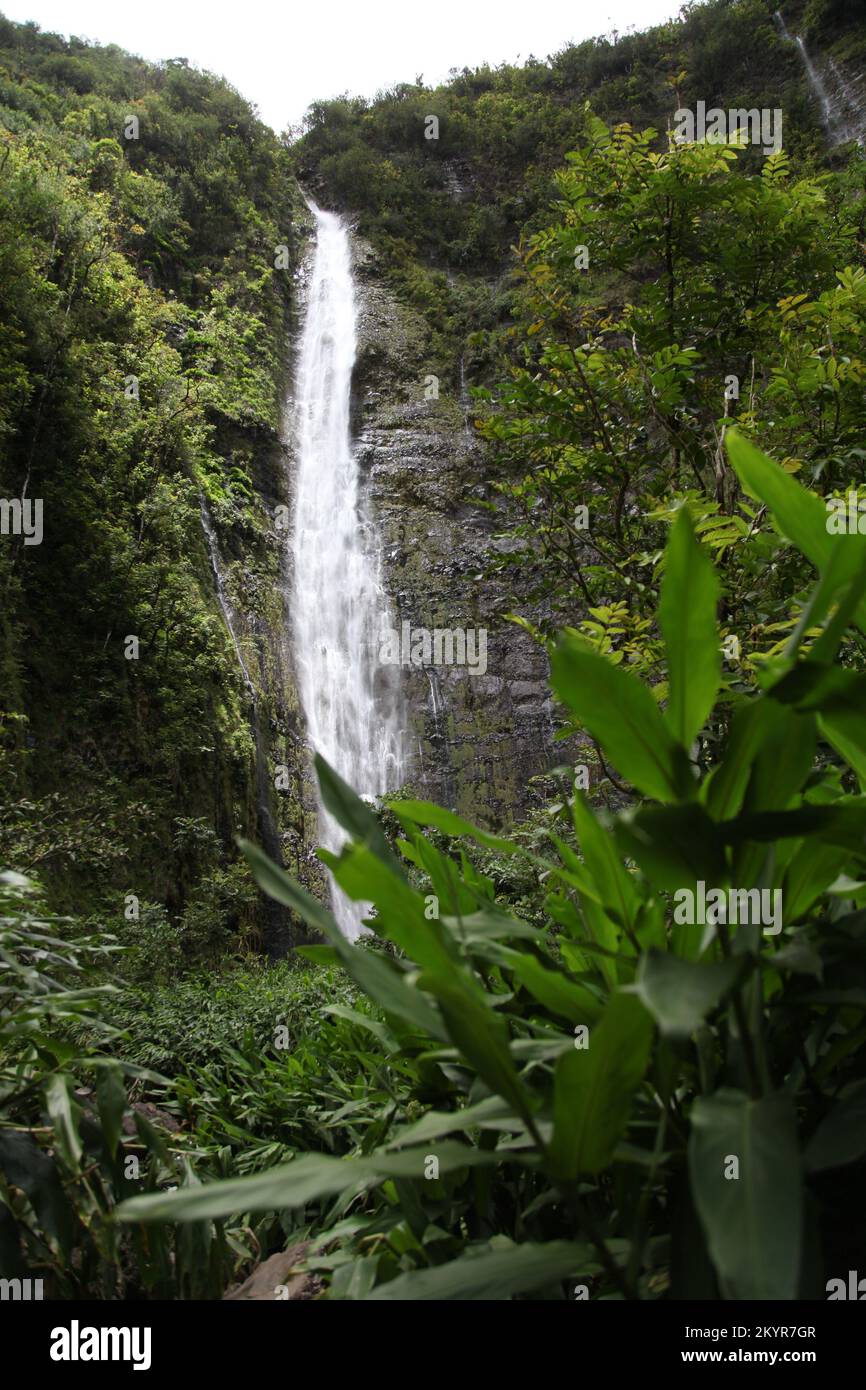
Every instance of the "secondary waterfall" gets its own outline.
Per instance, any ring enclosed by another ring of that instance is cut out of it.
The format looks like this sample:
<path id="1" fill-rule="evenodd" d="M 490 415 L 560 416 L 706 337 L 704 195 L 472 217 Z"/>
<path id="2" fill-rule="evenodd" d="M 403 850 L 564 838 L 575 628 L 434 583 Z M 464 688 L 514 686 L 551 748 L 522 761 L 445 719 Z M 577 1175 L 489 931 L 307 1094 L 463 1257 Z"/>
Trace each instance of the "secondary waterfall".
<path id="1" fill-rule="evenodd" d="M 806 71 L 809 82 L 820 104 L 823 123 L 828 136 L 832 143 L 834 132 L 834 119 L 829 96 L 823 80 L 811 60 L 802 38 L 798 35 L 794 40 L 799 52 Z"/>
<path id="2" fill-rule="evenodd" d="M 397 669 L 378 665 L 380 631 L 393 625 L 381 579 L 379 546 L 360 491 L 358 462 L 350 440 L 350 390 L 356 351 L 356 310 L 348 231 L 339 216 L 311 206 L 318 229 L 300 352 L 296 399 L 298 454 L 293 542 L 293 619 L 299 691 L 310 743 L 355 791 L 370 799 L 398 786 L 403 779 L 401 712 Z M 335 886 L 333 911 L 346 936 L 357 937 L 367 906 L 351 902 Z M 319 835 L 322 845 L 337 851 L 346 837 L 319 802 Z"/>
<path id="3" fill-rule="evenodd" d="M 838 146 L 854 139 L 862 146 L 866 146 L 866 104 L 863 93 L 863 74 L 849 81 L 832 59 L 825 63 L 825 74 L 821 73 L 809 54 L 801 36 L 790 34 L 779 10 L 774 12 L 774 20 L 780 37 L 796 45 L 810 85 L 820 104 L 822 121 L 830 147 Z M 856 90 L 855 81 L 861 90 Z"/>

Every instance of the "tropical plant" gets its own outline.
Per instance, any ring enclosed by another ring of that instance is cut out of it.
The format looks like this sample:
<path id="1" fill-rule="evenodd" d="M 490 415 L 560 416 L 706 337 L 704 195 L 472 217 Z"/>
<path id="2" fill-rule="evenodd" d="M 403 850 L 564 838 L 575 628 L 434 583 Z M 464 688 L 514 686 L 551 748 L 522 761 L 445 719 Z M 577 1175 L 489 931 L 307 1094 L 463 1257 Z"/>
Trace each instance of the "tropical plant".
<path id="1" fill-rule="evenodd" d="M 133 1198 L 118 1208 L 122 1222 L 217 1224 L 239 1212 L 315 1210 L 309 1266 L 330 1277 L 330 1297 L 387 1299 L 572 1296 L 613 1297 L 801 1298 L 819 1296 L 825 1273 L 848 1267 L 834 1209 L 866 1151 L 863 1111 L 866 832 L 864 678 L 834 662 L 846 628 L 866 626 L 866 538 L 828 534 L 826 507 L 740 435 L 729 435 L 728 450 L 742 487 L 771 511 L 780 531 L 819 572 L 809 603 L 783 654 L 762 670 L 760 690 L 739 695 L 724 753 L 707 768 L 699 755 L 720 686 L 717 578 L 683 507 L 670 534 L 658 620 L 666 654 L 668 693 L 664 711 L 645 685 L 572 632 L 563 633 L 553 656 L 553 684 L 572 721 L 590 732 L 634 793 L 634 805 L 614 816 L 601 816 L 578 794 L 567 808 L 579 852 L 553 831 L 550 856 L 523 848 L 427 803 L 396 800 L 391 809 L 405 829 L 401 857 L 427 880 L 414 887 L 371 810 L 319 759 L 321 795 L 350 838 L 340 855 L 321 852 L 343 892 L 376 905 L 368 927 L 395 950 L 385 955 L 343 939 L 331 914 L 250 844 L 244 849 L 262 887 L 327 937 L 306 953 L 338 962 L 381 1009 L 384 1021 L 357 1015 L 384 1047 L 396 1098 L 345 1157 L 310 1152 L 253 1177 Z M 523 857 L 536 870 L 552 928 L 544 932 L 504 910 L 465 853 L 443 853 L 424 831 Z M 685 920 L 682 894 L 703 894 L 716 909 Z M 774 904 L 772 916 L 733 907 L 744 891 Z M 420 1117 L 404 1123 L 407 1089 Z"/>

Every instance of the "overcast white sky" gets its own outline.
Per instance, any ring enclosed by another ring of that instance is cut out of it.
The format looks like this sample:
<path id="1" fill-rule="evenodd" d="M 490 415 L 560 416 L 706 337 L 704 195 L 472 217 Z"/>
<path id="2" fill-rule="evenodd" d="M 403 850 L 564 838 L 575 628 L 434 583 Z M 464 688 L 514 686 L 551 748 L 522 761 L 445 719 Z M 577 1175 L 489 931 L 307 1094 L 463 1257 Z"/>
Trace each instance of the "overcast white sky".
<path id="1" fill-rule="evenodd" d="M 298 122 L 311 101 L 345 93 L 369 95 L 398 81 L 414 81 L 420 74 L 428 84 L 444 79 L 451 68 L 546 56 L 570 42 L 616 30 L 643 29 L 677 15 L 681 0 L 599 0 L 593 5 L 569 0 L 375 0 L 149 0 L 0 0 L 0 11 L 12 20 L 34 21 L 46 30 L 121 46 L 152 61 L 185 56 L 194 65 L 225 76 L 278 132 Z"/>

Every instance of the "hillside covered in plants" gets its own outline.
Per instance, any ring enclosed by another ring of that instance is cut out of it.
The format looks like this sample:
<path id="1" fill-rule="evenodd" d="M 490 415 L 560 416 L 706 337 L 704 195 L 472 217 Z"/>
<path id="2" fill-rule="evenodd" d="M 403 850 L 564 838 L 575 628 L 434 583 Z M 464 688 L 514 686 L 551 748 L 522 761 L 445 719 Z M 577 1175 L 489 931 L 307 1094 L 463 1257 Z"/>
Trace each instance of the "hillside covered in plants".
<path id="1" fill-rule="evenodd" d="M 0 1278 L 41 1279 L 52 1300 L 832 1300 L 865 1259 L 861 1195 L 866 1159 L 866 21 L 858 0 L 704 0 L 657 29 L 591 40 L 521 65 L 454 71 L 446 84 L 315 102 L 301 127 L 278 137 L 225 81 L 180 58 L 160 64 L 0 18 L 0 1067 Z M 395 627 L 484 635 L 484 660 L 464 674 L 425 658 L 359 678 L 368 650 L 354 624 L 368 590 Z M 304 549 L 304 506 L 322 510 L 349 590 L 329 629 L 327 591 L 304 649 L 304 592 L 315 594 L 320 550 Z M 377 786 L 355 784 L 318 733 L 335 726 L 338 755 L 360 735 L 345 724 L 345 690 L 380 737 Z M 722 132 L 683 135 L 682 113 L 720 111 Z M 342 466 L 332 498 L 318 480 Z"/>

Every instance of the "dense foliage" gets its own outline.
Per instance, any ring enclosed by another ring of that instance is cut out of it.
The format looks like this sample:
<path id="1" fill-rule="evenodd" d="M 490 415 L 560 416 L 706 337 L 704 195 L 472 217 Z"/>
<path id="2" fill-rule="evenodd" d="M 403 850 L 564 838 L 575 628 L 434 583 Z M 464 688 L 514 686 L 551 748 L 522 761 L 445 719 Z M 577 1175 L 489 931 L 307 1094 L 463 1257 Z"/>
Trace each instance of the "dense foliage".
<path id="1" fill-rule="evenodd" d="M 299 199 L 281 146 L 230 87 L 177 61 L 155 69 L 117 49 L 99 49 L 0 21 L 0 494 L 42 500 L 45 536 L 38 547 L 5 536 L 0 551 L 2 700 L 0 758 L 6 785 L 0 839 L 5 862 L 38 873 L 61 907 L 117 909 L 128 886 L 180 912 L 196 884 L 232 852 L 234 833 L 255 827 L 252 786 L 255 758 L 243 683 L 216 604 L 199 511 L 205 498 L 228 550 L 243 545 L 273 587 L 278 567 L 262 533 L 264 516 L 253 482 L 277 449 L 290 301 L 286 272 L 275 269 L 275 248 L 296 239 L 290 222 Z M 201 839 L 185 831 L 199 817 L 215 841 L 203 855 Z M 139 640 L 139 660 L 126 659 L 129 634 Z"/>
<path id="2" fill-rule="evenodd" d="M 372 930 L 400 952 L 392 961 L 345 942 L 330 913 L 250 846 L 259 883 L 329 937 L 334 958 L 381 1008 L 384 1023 L 356 1016 L 384 1048 L 392 1104 L 370 1117 L 349 1160 L 310 1154 L 256 1177 L 127 1201 L 118 1214 L 125 1220 L 200 1222 L 248 1210 L 297 1209 L 329 1197 L 312 1222 L 311 1270 L 335 1271 L 331 1296 L 384 1298 L 499 1297 L 539 1290 L 546 1297 L 575 1296 L 566 1281 L 583 1280 L 582 1296 L 776 1298 L 821 1297 L 826 1277 L 855 1257 L 859 1234 L 840 1231 L 840 1207 L 855 1181 L 825 1175 L 863 1160 L 863 866 L 866 798 L 844 791 L 842 767 L 815 755 L 820 737 L 866 780 L 865 679 L 833 663 L 848 623 L 866 629 L 866 538 L 827 536 L 825 508 L 739 435 L 729 445 L 740 481 L 820 571 L 808 608 L 822 636 L 803 658 L 804 623 L 756 692 L 737 699 L 730 738 L 709 772 L 701 776 L 689 750 L 711 713 L 721 680 L 716 577 L 682 508 L 669 540 L 659 614 L 670 692 L 664 715 L 642 683 L 574 635 L 564 635 L 553 657 L 553 687 L 641 797 L 641 805 L 600 819 L 582 793 L 567 798 L 550 841 L 552 856 L 532 855 L 555 931 L 544 932 L 508 912 L 468 860 L 437 850 L 422 828 L 479 840 L 505 854 L 529 854 L 427 803 L 398 801 L 391 808 L 408 833 L 399 850 L 422 880 L 413 885 L 368 808 L 319 761 L 324 800 L 352 838 L 349 847 L 327 861 L 344 892 L 375 903 Z M 747 917 L 731 906 L 665 925 L 685 883 L 753 889 L 785 904 L 776 916 Z M 411 1123 L 413 1102 L 427 1111 Z"/>
<path id="3" fill-rule="evenodd" d="M 612 135 L 596 120 L 590 137 L 558 177 L 554 220 L 524 242 L 513 367 L 502 388 L 475 393 L 492 407 L 480 428 L 493 443 L 504 476 L 500 485 L 521 518 L 512 535 L 521 542 L 500 564 L 516 567 L 516 591 L 524 600 L 541 592 L 552 599 L 552 622 L 572 621 L 580 611 L 601 642 L 650 667 L 655 656 L 649 627 L 666 526 L 684 504 L 723 572 L 722 615 L 737 643 L 736 671 L 776 648 L 798 617 L 802 583 L 796 559 L 768 571 L 768 526 L 744 498 L 722 448 L 726 429 L 738 422 L 795 473 L 827 496 L 856 491 L 862 469 L 866 411 L 862 349 L 866 311 L 861 160 L 832 184 L 823 176 L 797 176 L 785 152 L 767 159 L 759 176 L 744 174 L 736 146 L 680 145 L 660 154 L 652 148 L 653 134 L 622 127 Z M 576 251 L 585 253 L 588 269 L 575 270 Z"/>
<path id="4" fill-rule="evenodd" d="M 528 221 L 546 210 L 551 176 L 585 129 L 587 101 L 607 125 L 650 126 L 677 105 L 722 101 L 727 105 L 785 106 L 786 146 L 801 153 L 820 148 L 820 125 L 802 84 L 796 54 L 780 39 L 773 23 L 774 6 L 762 0 L 715 0 L 710 4 L 685 4 L 681 20 L 637 34 L 605 36 L 569 46 L 548 60 L 531 57 L 525 65 L 457 71 L 440 87 L 403 83 L 373 99 L 345 98 L 312 104 L 293 152 L 301 176 L 310 178 L 337 204 L 357 212 L 361 231 L 387 246 L 392 269 L 406 256 L 431 260 L 439 267 L 496 273 L 509 246 Z M 425 136 L 427 116 L 438 117 L 436 138 Z"/>
<path id="5" fill-rule="evenodd" d="M 819 114 L 763 0 L 714 0 L 647 34 L 599 39 L 524 66 L 455 73 L 448 84 L 315 104 L 297 137 L 281 145 L 226 84 L 177 60 L 161 66 L 0 21 L 0 493 L 45 499 L 45 546 L 0 546 L 2 653 L 0 959 L 0 1275 L 44 1276 L 54 1297 L 212 1298 L 285 1247 L 326 1298 L 818 1298 L 863 1257 L 855 1211 L 863 1181 L 866 964 L 866 540 L 856 527 L 866 446 L 866 163 L 858 150 L 823 151 Z M 481 498 L 506 533 L 490 564 L 509 581 L 511 612 L 549 651 L 560 735 L 587 753 L 531 823 L 495 834 L 404 792 L 373 809 L 319 762 L 322 797 L 349 837 L 340 856 L 319 852 L 343 892 L 372 906 L 369 937 L 350 944 L 320 899 L 262 851 L 261 792 L 272 718 L 255 663 L 234 646 L 216 601 L 200 508 L 249 580 L 249 626 L 274 624 L 278 566 L 269 529 L 292 294 L 274 251 L 296 258 L 303 201 L 295 177 L 356 217 L 384 275 L 428 319 L 431 368 L 472 377 L 491 481 Z M 737 144 L 676 144 L 666 130 L 673 107 L 697 101 L 785 107 L 785 151 L 767 158 Z M 847 0 L 796 0 L 784 13 L 810 40 L 854 61 L 866 57 L 863 17 Z M 262 912 L 254 882 L 317 942 L 274 964 L 258 955 Z M 728 905 L 683 919 L 677 908 L 700 884 Z M 142 665 L 123 659 L 129 633 L 148 651 Z"/>

